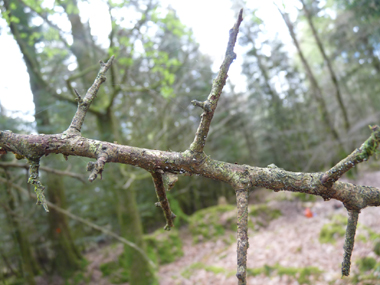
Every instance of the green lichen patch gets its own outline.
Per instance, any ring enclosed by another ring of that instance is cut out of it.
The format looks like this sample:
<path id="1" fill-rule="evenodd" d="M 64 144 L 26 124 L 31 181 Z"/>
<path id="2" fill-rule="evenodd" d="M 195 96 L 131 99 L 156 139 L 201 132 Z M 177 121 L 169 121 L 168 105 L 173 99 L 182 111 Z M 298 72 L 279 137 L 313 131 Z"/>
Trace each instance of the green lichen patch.
<path id="1" fill-rule="evenodd" d="M 342 215 L 336 215 L 332 217 L 332 222 L 324 225 L 321 230 L 319 238 L 320 243 L 328 243 L 335 244 L 337 238 L 346 236 L 345 235 L 347 220 L 347 218 Z"/>
<path id="2" fill-rule="evenodd" d="M 160 229 L 149 235 L 143 236 L 146 243 L 148 256 L 155 262 L 159 264 L 166 264 L 174 261 L 183 256 L 182 241 L 177 230 L 174 229 L 169 232 L 162 229 Z"/>
<path id="3" fill-rule="evenodd" d="M 293 277 L 297 280 L 299 284 L 313 284 L 320 276 L 323 271 L 316 267 L 310 266 L 301 268 L 291 267 L 284 267 L 277 264 L 272 266 L 268 265 L 264 265 L 263 267 L 255 268 L 247 268 L 247 276 L 257 276 L 263 274 L 269 277 L 288 275 Z"/>

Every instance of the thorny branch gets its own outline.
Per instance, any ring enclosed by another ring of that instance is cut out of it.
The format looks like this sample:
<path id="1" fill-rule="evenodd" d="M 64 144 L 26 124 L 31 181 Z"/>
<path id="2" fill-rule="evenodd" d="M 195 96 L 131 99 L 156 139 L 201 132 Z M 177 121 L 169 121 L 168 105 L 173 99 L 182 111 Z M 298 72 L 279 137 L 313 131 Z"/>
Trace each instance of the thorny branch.
<path id="1" fill-rule="evenodd" d="M 100 71 L 94 83 L 82 99 L 78 93 L 78 109 L 69 128 L 63 133 L 48 135 L 29 135 L 15 134 L 9 131 L 0 131 L 0 154 L 12 152 L 19 156 L 25 156 L 31 165 L 30 175 L 30 182 L 35 185 L 38 202 L 43 204 L 46 210 L 48 203 L 43 195 L 43 186 L 38 179 L 39 158 L 52 154 L 62 154 L 66 157 L 73 155 L 95 159 L 88 167 L 91 172 L 89 180 L 93 181 L 97 175 L 102 174 L 106 163 L 119 163 L 133 165 L 146 170 L 152 174 L 159 196 L 160 204 L 163 208 L 169 227 L 172 223 L 172 217 L 169 205 L 165 196 L 164 176 L 169 174 L 174 176 L 169 188 L 173 186 L 178 174 L 198 175 L 227 183 L 235 189 L 237 197 L 238 217 L 238 261 L 237 276 L 239 284 L 246 284 L 246 260 L 248 245 L 247 225 L 248 205 L 248 192 L 254 187 L 263 187 L 277 191 L 288 191 L 304 193 L 320 196 L 326 200 L 335 199 L 343 202 L 349 212 L 344 259 L 342 270 L 343 275 L 348 275 L 358 215 L 361 210 L 369 206 L 380 206 L 380 190 L 374 187 L 362 186 L 337 181 L 342 175 L 357 164 L 367 160 L 375 153 L 380 143 L 380 129 L 377 125 L 371 127 L 372 134 L 359 148 L 328 171 L 324 173 L 306 173 L 286 171 L 273 165 L 263 168 L 246 165 L 233 164 L 212 159 L 203 152 L 204 147 L 213 115 L 226 80 L 229 67 L 236 56 L 233 51 L 242 17 L 241 10 L 236 23 L 230 31 L 230 36 L 225 58 L 219 73 L 212 86 L 211 93 L 205 102 L 194 102 L 198 106 L 203 107 L 204 111 L 194 140 L 189 149 L 182 152 L 172 152 L 146 149 L 90 139 L 83 137 L 80 132 L 86 114 L 100 86 L 105 80 L 105 74 L 112 64 L 114 56 L 106 63 L 101 63 Z M 163 205 L 167 202 L 167 207 Z"/>

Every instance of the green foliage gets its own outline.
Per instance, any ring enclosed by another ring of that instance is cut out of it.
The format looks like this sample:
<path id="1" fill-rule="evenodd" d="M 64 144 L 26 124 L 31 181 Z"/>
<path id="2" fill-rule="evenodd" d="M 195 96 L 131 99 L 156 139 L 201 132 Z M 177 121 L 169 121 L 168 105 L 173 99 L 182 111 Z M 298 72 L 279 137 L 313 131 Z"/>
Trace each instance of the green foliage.
<path id="1" fill-rule="evenodd" d="M 339 237 L 343 237 L 345 234 L 346 226 L 347 222 L 345 217 L 341 215 L 336 215 L 331 218 L 332 222 L 330 223 L 325 224 L 322 228 L 319 237 L 319 241 L 322 243 L 330 243 L 334 244 L 335 243 L 337 238 Z"/>

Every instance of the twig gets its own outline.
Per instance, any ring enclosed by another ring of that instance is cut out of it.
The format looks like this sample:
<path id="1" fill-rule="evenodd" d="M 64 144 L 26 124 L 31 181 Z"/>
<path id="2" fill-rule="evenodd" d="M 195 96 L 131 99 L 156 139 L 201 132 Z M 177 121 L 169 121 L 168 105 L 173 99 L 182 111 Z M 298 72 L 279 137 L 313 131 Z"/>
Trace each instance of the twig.
<path id="1" fill-rule="evenodd" d="M 198 153 L 202 153 L 205 145 L 209 130 L 212 119 L 219 99 L 228 76 L 227 74 L 230 66 L 233 61 L 236 57 L 236 55 L 234 52 L 234 48 L 239 30 L 239 27 L 243 19 L 242 16 L 243 10 L 241 9 L 239 13 L 237 21 L 233 27 L 229 32 L 229 40 L 224 60 L 221 66 L 217 77 L 214 81 L 212 85 L 212 89 L 206 101 L 205 102 L 193 101 L 192 102 L 194 105 L 202 107 L 204 111 L 201 116 L 201 121 L 198 128 L 193 142 L 190 146 L 190 151 Z"/>
<path id="2" fill-rule="evenodd" d="M 70 135 L 75 135 L 81 133 L 81 128 L 88 110 L 96 96 L 99 89 L 102 83 L 106 81 L 105 74 L 110 67 L 114 59 L 114 56 L 112 56 L 107 63 L 100 62 L 101 67 L 99 72 L 94 82 L 84 97 L 81 102 L 78 102 L 78 107 L 73 119 L 68 129 L 64 132 L 63 136 Z"/>
<path id="3" fill-rule="evenodd" d="M 87 171 L 90 171 L 91 173 L 88 179 L 91 183 L 92 182 L 97 178 L 97 175 L 100 175 L 102 180 L 102 173 L 104 169 L 105 163 L 107 162 L 108 156 L 106 153 L 107 152 L 102 152 L 98 157 L 96 162 L 89 162 L 87 166 Z"/>
<path id="4" fill-rule="evenodd" d="M 152 173 L 152 176 L 155 187 L 156 193 L 159 202 L 155 204 L 157 205 L 155 206 L 161 207 L 164 213 L 167 223 L 164 228 L 164 229 L 169 231 L 173 226 L 174 228 L 174 222 L 175 214 L 171 211 L 169 202 L 166 196 L 163 178 L 162 174 L 158 171 L 156 171 Z"/>
<path id="5" fill-rule="evenodd" d="M 346 231 L 344 247 L 344 257 L 342 265 L 342 276 L 349 276 L 350 270 L 351 261 L 351 257 L 354 246 L 355 235 L 356 231 L 359 213 L 359 211 L 348 211 L 348 221 Z"/>
<path id="6" fill-rule="evenodd" d="M 329 170 L 322 175 L 321 179 L 321 183 L 326 186 L 328 186 L 339 179 L 342 175 L 359 163 L 363 162 L 368 160 L 370 156 L 372 156 L 378 147 L 380 143 L 380 130 L 379 126 L 375 125 L 376 126 L 370 126 L 372 133 L 370 137 L 361 145 L 362 146 L 351 153 L 351 154 L 342 160 Z"/>
<path id="7" fill-rule="evenodd" d="M 29 159 L 30 166 L 29 170 L 30 174 L 30 176 L 28 180 L 28 183 L 33 185 L 35 186 L 35 190 L 37 201 L 37 205 L 42 205 L 46 212 L 49 212 L 47 204 L 47 201 L 43 192 L 45 188 L 42 184 L 38 179 L 39 175 L 39 159 L 34 159 L 36 160 Z"/>
<path id="8" fill-rule="evenodd" d="M 248 189 L 239 189 L 236 191 L 237 203 L 237 212 L 238 210 L 237 219 L 237 272 L 236 276 L 237 276 L 239 285 L 245 285 L 246 283 L 247 254 L 248 246 L 249 248 L 248 235 L 248 199 L 249 193 Z"/>

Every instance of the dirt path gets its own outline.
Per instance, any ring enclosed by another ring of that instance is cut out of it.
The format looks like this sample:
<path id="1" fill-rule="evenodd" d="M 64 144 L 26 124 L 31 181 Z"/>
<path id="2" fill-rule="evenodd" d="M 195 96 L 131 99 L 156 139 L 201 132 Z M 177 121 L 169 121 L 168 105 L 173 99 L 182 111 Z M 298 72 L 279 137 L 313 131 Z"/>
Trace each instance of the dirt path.
<path id="1" fill-rule="evenodd" d="M 326 243 L 322 245 L 319 241 L 319 234 L 324 224 L 331 222 L 333 216 L 338 215 L 348 216 L 340 202 L 334 201 L 325 202 L 320 198 L 314 203 L 295 201 L 291 193 L 284 192 L 274 193 L 266 189 L 264 194 L 259 197 L 267 201 L 269 206 L 281 210 L 282 216 L 271 222 L 267 227 L 249 231 L 249 236 L 248 267 L 252 269 L 267 266 L 275 266 L 304 268 L 310 266 L 317 267 L 322 272 L 316 280 L 311 279 L 308 283 L 313 285 L 338 284 L 351 284 L 348 279 L 341 279 L 341 265 L 343 253 L 343 237 L 336 236 L 335 244 Z M 185 229 L 180 231 L 184 246 L 184 256 L 173 263 L 161 266 L 158 274 L 161 285 L 167 285 L 236 284 L 236 245 L 234 232 L 228 232 L 222 237 L 212 241 L 194 244 L 188 231 Z M 360 216 L 357 236 L 366 237 L 367 242 L 357 238 L 352 258 L 351 276 L 359 271 L 355 261 L 362 257 L 374 257 L 379 263 L 380 259 L 373 253 L 374 241 L 369 241 L 368 227 L 375 232 L 380 233 L 379 209 L 373 207 L 363 210 Z M 91 274 L 93 284 L 109 284 L 106 279 L 102 278 L 99 269 L 99 265 L 116 257 L 121 248 L 106 249 L 88 254 L 86 258 L 93 261 L 88 268 Z M 248 284 L 269 285 L 273 284 L 280 285 L 300 284 L 297 280 L 299 274 L 295 277 L 275 274 L 267 276 L 262 273 L 248 278 Z M 364 175 L 354 183 L 365 185 L 380 187 L 380 171 Z M 310 207 L 314 215 L 311 219 L 304 216 L 305 207 Z M 360 282 L 354 284 L 365 284 Z"/>

